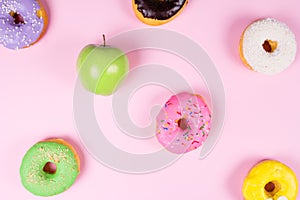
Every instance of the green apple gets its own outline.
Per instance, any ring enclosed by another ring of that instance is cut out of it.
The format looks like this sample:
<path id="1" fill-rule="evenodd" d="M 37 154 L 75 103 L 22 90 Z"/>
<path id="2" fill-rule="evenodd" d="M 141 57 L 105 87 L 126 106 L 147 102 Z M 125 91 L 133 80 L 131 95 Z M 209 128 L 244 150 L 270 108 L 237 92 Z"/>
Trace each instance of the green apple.
<path id="1" fill-rule="evenodd" d="M 120 49 L 105 45 L 105 37 L 103 34 L 104 45 L 96 45 L 90 44 L 83 48 L 80 53 L 77 60 L 77 70 L 79 74 L 79 78 L 86 89 L 96 94 L 107 95 L 111 95 L 117 88 L 121 82 L 126 76 L 128 72 L 129 68 L 129 63 L 127 57 Z"/>

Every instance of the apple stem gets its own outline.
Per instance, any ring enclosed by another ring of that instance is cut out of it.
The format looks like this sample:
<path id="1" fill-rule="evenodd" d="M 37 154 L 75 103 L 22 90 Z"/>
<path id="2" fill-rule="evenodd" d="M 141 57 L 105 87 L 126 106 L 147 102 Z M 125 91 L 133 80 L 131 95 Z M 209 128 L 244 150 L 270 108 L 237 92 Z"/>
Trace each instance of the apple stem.
<path id="1" fill-rule="evenodd" d="M 103 36 L 103 45 L 105 48 L 106 44 L 105 34 L 101 35 Z"/>

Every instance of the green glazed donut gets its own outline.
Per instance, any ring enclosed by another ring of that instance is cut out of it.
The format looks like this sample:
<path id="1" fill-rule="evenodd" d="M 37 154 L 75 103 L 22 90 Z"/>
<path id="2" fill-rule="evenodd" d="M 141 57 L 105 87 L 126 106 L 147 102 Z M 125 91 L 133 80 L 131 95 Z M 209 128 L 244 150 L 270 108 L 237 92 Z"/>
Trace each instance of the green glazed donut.
<path id="1" fill-rule="evenodd" d="M 37 143 L 30 148 L 27 152 L 23 158 L 22 163 L 20 169 L 20 175 L 23 186 L 30 192 L 35 195 L 40 196 L 52 196 L 63 192 L 69 188 L 75 181 L 80 171 L 80 163 L 79 158 L 76 152 L 73 147 L 62 139 L 52 139 L 50 140 L 42 141 Z"/>

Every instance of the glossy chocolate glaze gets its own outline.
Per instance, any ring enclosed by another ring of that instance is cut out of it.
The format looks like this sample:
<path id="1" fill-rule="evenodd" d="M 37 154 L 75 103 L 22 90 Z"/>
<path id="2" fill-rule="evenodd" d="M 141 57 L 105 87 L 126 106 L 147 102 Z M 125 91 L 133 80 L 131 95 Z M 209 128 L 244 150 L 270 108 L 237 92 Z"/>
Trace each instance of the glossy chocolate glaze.
<path id="1" fill-rule="evenodd" d="M 187 0 L 135 0 L 135 3 L 137 6 L 138 11 L 141 12 L 144 17 L 147 18 L 155 19 L 160 20 L 166 20 L 170 18 L 176 14 L 183 6 Z"/>

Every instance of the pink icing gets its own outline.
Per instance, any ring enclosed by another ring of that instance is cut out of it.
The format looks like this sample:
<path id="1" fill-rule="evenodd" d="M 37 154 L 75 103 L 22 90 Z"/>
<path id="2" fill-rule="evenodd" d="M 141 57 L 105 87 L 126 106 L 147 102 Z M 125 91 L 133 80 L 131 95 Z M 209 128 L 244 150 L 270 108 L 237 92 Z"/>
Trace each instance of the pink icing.
<path id="1" fill-rule="evenodd" d="M 157 124 L 156 135 L 159 142 L 168 150 L 174 153 L 180 154 L 188 152 L 196 149 L 201 146 L 208 136 L 209 131 L 211 126 L 211 113 L 207 105 L 204 101 L 201 96 L 193 94 L 187 93 L 181 93 L 171 97 L 165 104 L 159 113 L 157 117 Z"/>

